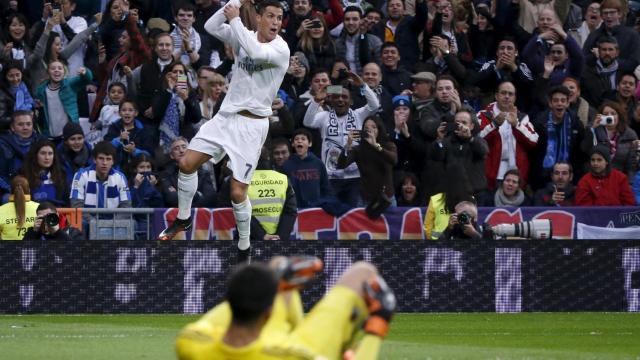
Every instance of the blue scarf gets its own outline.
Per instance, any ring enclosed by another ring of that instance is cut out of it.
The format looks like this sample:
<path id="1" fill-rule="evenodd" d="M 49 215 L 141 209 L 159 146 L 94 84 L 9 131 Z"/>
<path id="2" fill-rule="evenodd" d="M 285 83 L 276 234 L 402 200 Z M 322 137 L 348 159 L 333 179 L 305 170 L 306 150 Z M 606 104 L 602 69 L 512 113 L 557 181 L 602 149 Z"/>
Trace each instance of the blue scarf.
<path id="1" fill-rule="evenodd" d="M 63 196 L 62 194 L 58 194 L 57 188 L 50 178 L 50 171 L 42 171 L 40 178 L 41 182 L 39 186 L 32 190 L 32 200 L 37 202 L 41 202 L 46 200 L 52 202 L 58 206 L 64 206 L 65 202 L 58 198 Z"/>
<path id="2" fill-rule="evenodd" d="M 160 126 L 160 143 L 165 153 L 169 153 L 171 143 L 179 134 L 180 113 L 178 105 L 178 96 L 174 93 L 173 93 L 170 101 L 165 113 L 165 115 Z"/>
<path id="3" fill-rule="evenodd" d="M 544 157 L 543 164 L 543 169 L 551 169 L 557 161 L 569 161 L 569 144 L 571 140 L 571 119 L 568 111 L 565 112 L 559 135 L 556 131 L 556 127 L 553 118 L 552 111 L 549 111 L 547 123 L 547 130 L 548 136 L 546 153 Z M 560 153 L 558 155 L 558 148 Z"/>
<path id="4" fill-rule="evenodd" d="M 12 92 L 15 97 L 14 111 L 18 111 L 22 110 L 29 111 L 33 110 L 34 104 L 33 98 L 31 96 L 24 82 L 22 82 L 16 87 L 11 87 Z"/>

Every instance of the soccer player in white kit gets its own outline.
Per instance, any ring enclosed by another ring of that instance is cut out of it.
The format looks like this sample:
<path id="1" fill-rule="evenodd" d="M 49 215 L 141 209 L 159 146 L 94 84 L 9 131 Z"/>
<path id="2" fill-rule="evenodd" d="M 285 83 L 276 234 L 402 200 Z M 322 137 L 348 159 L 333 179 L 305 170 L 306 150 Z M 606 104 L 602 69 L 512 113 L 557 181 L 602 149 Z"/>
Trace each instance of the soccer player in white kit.
<path id="1" fill-rule="evenodd" d="M 230 160 L 228 166 L 233 172 L 230 195 L 239 236 L 239 261 L 249 258 L 250 250 L 249 235 L 250 231 L 251 207 L 247 194 L 247 190 L 268 133 L 269 123 L 268 117 L 272 114 L 271 106 L 288 68 L 290 51 L 286 43 L 278 34 L 281 28 L 283 16 L 283 8 L 277 0 L 264 0 L 258 5 L 257 24 L 257 32 L 252 32 L 243 25 L 239 17 L 239 7 L 250 0 L 231 0 L 205 23 L 205 29 L 219 39 L 231 45 L 235 58 L 232 77 L 228 91 L 217 115 L 203 125 L 192 140 L 186 153 L 179 163 L 178 195 L 179 211 L 175 222 L 158 236 L 160 240 L 170 240 L 180 231 L 188 230 L 191 226 L 191 201 L 197 189 L 197 169 L 205 162 L 212 158 L 217 163 L 228 153 Z"/>

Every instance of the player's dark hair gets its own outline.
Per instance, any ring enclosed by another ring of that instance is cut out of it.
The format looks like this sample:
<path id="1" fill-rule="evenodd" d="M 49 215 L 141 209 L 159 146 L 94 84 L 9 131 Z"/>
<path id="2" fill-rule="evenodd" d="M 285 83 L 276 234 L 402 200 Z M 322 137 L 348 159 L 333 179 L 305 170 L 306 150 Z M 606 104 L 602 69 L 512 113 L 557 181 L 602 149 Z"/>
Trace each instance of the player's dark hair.
<path id="1" fill-rule="evenodd" d="M 106 141 L 99 141 L 94 147 L 92 153 L 94 159 L 98 157 L 99 154 L 107 155 L 108 156 L 112 156 L 115 160 L 116 154 L 116 150 L 115 148 L 110 142 Z"/>
<path id="2" fill-rule="evenodd" d="M 262 15 L 266 9 L 266 8 L 270 6 L 275 7 L 281 9 L 284 13 L 284 9 L 282 5 L 279 1 L 275 0 L 264 0 L 259 2 L 256 6 L 258 14 Z"/>
<path id="3" fill-rule="evenodd" d="M 232 313 L 232 320 L 235 324 L 249 326 L 254 325 L 260 317 L 272 306 L 278 287 L 278 281 L 273 270 L 263 263 L 254 263 L 246 265 L 242 265 L 234 269 L 229 278 L 227 285 L 226 299 L 229 303 Z"/>

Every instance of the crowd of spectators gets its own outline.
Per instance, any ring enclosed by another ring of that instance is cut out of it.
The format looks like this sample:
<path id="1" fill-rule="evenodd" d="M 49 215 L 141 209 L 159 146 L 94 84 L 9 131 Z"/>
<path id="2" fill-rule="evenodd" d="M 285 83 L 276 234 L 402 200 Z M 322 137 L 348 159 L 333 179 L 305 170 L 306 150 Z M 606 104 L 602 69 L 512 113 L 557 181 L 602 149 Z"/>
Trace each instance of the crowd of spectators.
<path id="1" fill-rule="evenodd" d="M 635 205 L 640 195 L 639 155 L 640 107 L 640 9 L 622 0 L 403 0 L 280 0 L 285 9 L 282 34 L 293 54 L 270 117 L 271 168 L 288 176 L 300 207 L 320 206 L 334 214 L 383 200 L 387 206 L 437 206 L 452 214 L 456 203 L 467 200 L 481 206 Z M 0 6 L 0 158 L 0 190 L 3 204 L 11 200 L 12 182 L 19 174 L 27 180 L 33 202 L 47 201 L 59 207 L 176 207 L 177 165 L 195 131 L 218 112 L 233 70 L 233 51 L 204 30 L 204 22 L 225 3 L 218 0 L 170 1 L 2 0 Z M 222 186 L 229 174 L 223 163 L 208 163 L 199 170 L 199 188 L 193 203 L 197 207 L 227 206 Z M 242 20 L 250 27 L 255 20 L 252 6 L 243 6 Z"/>

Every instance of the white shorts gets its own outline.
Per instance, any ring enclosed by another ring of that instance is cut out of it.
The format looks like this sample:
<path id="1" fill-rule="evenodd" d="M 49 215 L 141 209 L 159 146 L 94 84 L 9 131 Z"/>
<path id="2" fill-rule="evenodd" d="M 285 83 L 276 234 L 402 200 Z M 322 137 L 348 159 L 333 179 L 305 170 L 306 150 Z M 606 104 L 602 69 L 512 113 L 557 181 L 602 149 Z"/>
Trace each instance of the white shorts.
<path id="1" fill-rule="evenodd" d="M 249 184 L 261 154 L 261 150 L 268 134 L 269 126 L 268 118 L 256 119 L 243 116 L 236 113 L 228 114 L 223 114 L 219 113 L 214 118 L 203 124 L 188 146 L 189 149 L 210 155 L 216 164 L 228 153 L 230 160 L 227 166 L 232 170 L 234 179 L 242 183 Z"/>

